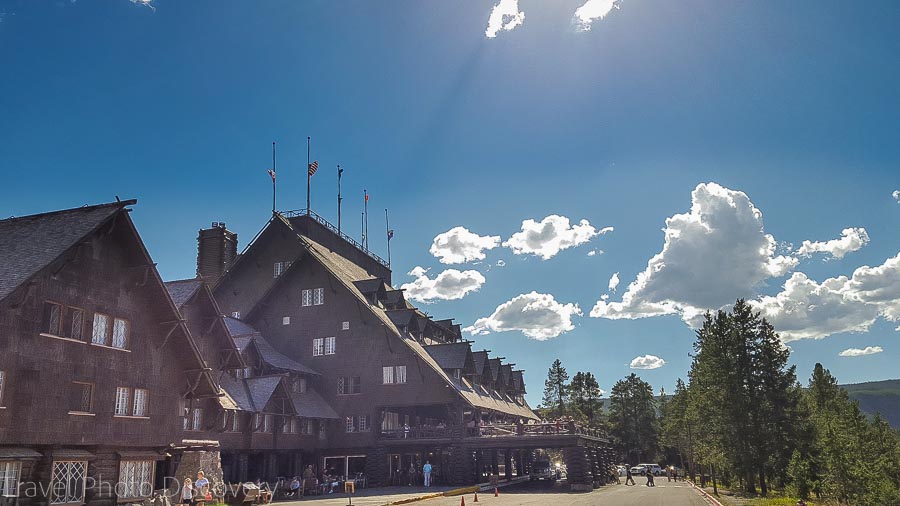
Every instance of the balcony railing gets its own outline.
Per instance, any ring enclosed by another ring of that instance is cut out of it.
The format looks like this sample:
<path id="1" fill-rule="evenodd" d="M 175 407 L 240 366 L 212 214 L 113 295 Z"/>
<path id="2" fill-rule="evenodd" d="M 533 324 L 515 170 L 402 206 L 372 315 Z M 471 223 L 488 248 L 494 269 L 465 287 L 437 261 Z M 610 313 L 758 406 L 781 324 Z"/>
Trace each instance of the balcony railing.
<path id="1" fill-rule="evenodd" d="M 308 216 L 312 218 L 320 224 L 370 257 L 385 267 L 390 268 L 390 264 L 381 257 L 366 248 L 359 242 L 340 231 L 332 224 L 324 218 L 313 211 L 304 209 L 292 210 L 278 212 L 283 216 L 287 218 L 291 218 L 303 216 Z"/>
<path id="2" fill-rule="evenodd" d="M 535 437 L 557 435 L 580 435 L 599 438 L 606 438 L 607 434 L 603 430 L 584 426 L 573 422 L 565 423 L 553 423 L 521 424 L 498 423 L 486 424 L 477 427 L 449 426 L 443 427 L 427 426 L 381 430 L 379 434 L 380 439 L 399 440 L 407 440 L 454 438 L 462 437 L 471 438 Z"/>

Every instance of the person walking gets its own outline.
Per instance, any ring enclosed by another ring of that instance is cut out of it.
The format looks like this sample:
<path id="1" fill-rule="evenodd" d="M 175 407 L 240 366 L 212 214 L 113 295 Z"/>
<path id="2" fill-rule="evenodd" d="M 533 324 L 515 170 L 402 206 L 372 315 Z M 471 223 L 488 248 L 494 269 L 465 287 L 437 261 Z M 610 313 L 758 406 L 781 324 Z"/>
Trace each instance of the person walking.
<path id="1" fill-rule="evenodd" d="M 655 486 L 653 473 L 652 469 L 646 468 L 646 473 L 647 481 L 646 486 L 650 487 L 654 487 Z"/>
<path id="2" fill-rule="evenodd" d="M 625 485 L 628 486 L 630 481 L 631 486 L 632 485 L 636 485 L 635 481 L 634 481 L 632 473 L 630 468 L 626 466 L 626 476 Z"/>
<path id="3" fill-rule="evenodd" d="M 424 487 L 431 487 L 431 476 L 433 467 L 428 460 L 423 467 L 424 477 Z"/>

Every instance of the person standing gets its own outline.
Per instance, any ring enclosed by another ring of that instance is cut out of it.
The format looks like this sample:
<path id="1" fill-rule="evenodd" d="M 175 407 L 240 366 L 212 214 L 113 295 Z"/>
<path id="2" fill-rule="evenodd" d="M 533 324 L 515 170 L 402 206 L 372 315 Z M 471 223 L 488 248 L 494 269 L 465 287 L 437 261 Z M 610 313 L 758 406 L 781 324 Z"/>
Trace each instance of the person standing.
<path id="1" fill-rule="evenodd" d="M 432 466 L 428 460 L 423 467 L 424 477 L 424 487 L 431 487 L 431 480 Z"/>
<path id="2" fill-rule="evenodd" d="M 191 478 L 185 478 L 181 493 L 181 504 L 188 505 L 192 504 L 194 491 Z"/>
<path id="3" fill-rule="evenodd" d="M 411 462 L 408 472 L 409 476 L 409 486 L 413 486 L 415 484 L 416 480 L 416 470 L 415 466 L 413 462 Z"/>
<path id="4" fill-rule="evenodd" d="M 197 472 L 197 479 L 194 484 L 195 490 L 195 504 L 202 506 L 206 503 L 204 502 L 211 500 L 209 486 L 209 482 L 205 477 L 203 470 Z"/>
<path id="5" fill-rule="evenodd" d="M 636 485 L 635 481 L 634 481 L 632 473 L 630 468 L 626 466 L 626 476 L 625 485 L 628 486 L 630 481 L 631 486 L 632 485 Z"/>
<path id="6" fill-rule="evenodd" d="M 646 473 L 647 481 L 646 486 L 650 487 L 654 487 L 655 485 L 654 480 L 653 473 L 652 469 L 648 468 L 646 468 Z"/>

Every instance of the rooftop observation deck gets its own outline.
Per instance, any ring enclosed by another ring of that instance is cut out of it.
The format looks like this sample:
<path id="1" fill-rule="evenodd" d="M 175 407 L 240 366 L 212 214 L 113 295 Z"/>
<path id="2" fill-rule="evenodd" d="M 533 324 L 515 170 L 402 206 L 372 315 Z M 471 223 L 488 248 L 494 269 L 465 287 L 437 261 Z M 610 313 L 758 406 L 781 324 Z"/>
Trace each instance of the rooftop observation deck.
<path id="1" fill-rule="evenodd" d="M 453 441 L 481 448 L 560 448 L 579 445 L 580 442 L 608 443 L 608 437 L 605 431 L 570 422 L 558 424 L 554 423 L 522 424 L 492 424 L 479 427 L 467 427 L 459 426 L 437 427 L 432 426 L 414 427 L 380 431 L 378 438 L 381 443 L 396 446 L 449 443 Z"/>
<path id="2" fill-rule="evenodd" d="M 282 216 L 289 219 L 292 218 L 307 217 L 315 221 L 360 251 L 386 268 L 390 269 L 390 264 L 381 257 L 370 250 L 361 243 L 344 233 L 324 218 L 313 211 L 306 209 L 279 211 Z"/>

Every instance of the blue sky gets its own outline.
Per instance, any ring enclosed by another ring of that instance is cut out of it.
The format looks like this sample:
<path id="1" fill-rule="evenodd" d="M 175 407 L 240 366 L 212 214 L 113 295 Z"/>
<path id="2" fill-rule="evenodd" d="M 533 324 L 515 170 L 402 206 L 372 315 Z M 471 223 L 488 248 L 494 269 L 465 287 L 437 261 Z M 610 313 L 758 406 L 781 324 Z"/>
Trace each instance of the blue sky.
<path id="1" fill-rule="evenodd" d="M 453 317 L 476 332 L 476 348 L 486 347 L 525 368 L 530 402 L 538 404 L 547 367 L 557 356 L 570 371 L 592 371 L 605 389 L 630 372 L 632 359 L 646 355 L 661 357 L 665 366 L 635 370 L 657 388 L 671 389 L 690 364 L 692 312 L 742 296 L 755 300 L 787 334 L 803 382 L 819 360 L 844 383 L 897 377 L 900 267 L 888 261 L 900 253 L 900 206 L 891 193 L 900 188 L 900 68 L 896 56 L 900 5 L 896 2 L 746 2 L 621 0 L 606 16 L 584 26 L 574 16 L 586 1 L 494 0 L 455 2 L 288 1 L 246 2 L 152 0 L 149 6 L 125 0 L 0 0 L 0 204 L 5 217 L 122 198 L 139 198 L 133 217 L 165 279 L 193 277 L 197 229 L 224 220 L 245 244 L 268 219 L 270 142 L 279 142 L 279 209 L 305 208 L 304 164 L 307 135 L 321 170 L 313 179 L 313 209 L 335 221 L 336 163 L 344 166 L 345 229 L 358 236 L 363 188 L 370 192 L 370 246 L 384 254 L 383 210 L 390 207 L 395 286 L 416 280 L 405 273 L 422 266 L 421 294 L 455 298 L 420 305 L 434 316 Z M 546 260 L 527 251 L 558 247 L 567 230 L 547 225 L 558 238 L 536 237 L 519 253 L 502 245 L 482 251 L 486 259 L 446 265 L 429 252 L 435 237 L 458 226 L 502 244 L 522 229 L 523 222 L 553 215 L 613 230 L 559 251 Z M 494 38 L 485 36 L 492 10 L 513 8 Z M 671 243 L 648 271 L 648 262 L 664 250 L 666 219 L 692 210 L 697 213 L 670 221 Z M 880 347 L 880 353 L 840 358 L 842 350 Z M 607 293 L 610 276 L 619 272 L 617 292 Z M 659 270 L 631 288 L 640 273 Z M 608 305 L 590 314 L 605 293 Z M 821 243 L 801 250 L 804 240 Z"/>

